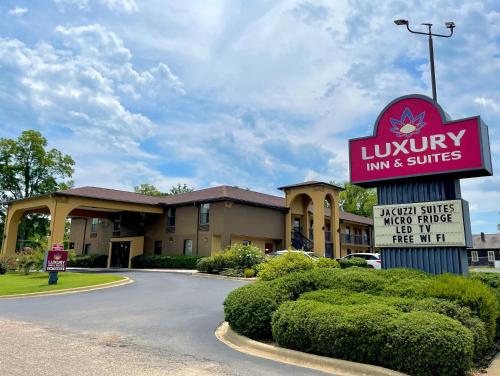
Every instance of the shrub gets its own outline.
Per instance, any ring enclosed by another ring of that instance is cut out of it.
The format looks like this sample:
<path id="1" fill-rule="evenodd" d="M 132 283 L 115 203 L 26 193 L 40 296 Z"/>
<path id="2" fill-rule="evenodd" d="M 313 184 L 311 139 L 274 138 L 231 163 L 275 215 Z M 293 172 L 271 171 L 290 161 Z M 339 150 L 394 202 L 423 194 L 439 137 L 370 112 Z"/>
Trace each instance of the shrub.
<path id="1" fill-rule="evenodd" d="M 17 261 L 16 258 L 10 255 L 2 255 L 4 256 L 0 256 L 0 263 L 2 263 L 5 267 L 7 272 L 8 271 L 14 271 L 18 269 L 17 265 Z"/>
<path id="2" fill-rule="evenodd" d="M 346 269 L 344 268 L 355 267 L 361 267 L 368 268 L 370 267 L 365 259 L 357 257 L 352 257 L 354 258 L 344 259 L 340 259 L 339 262 L 341 268 Z"/>
<path id="3" fill-rule="evenodd" d="M 464 306 L 468 307 L 484 322 L 488 335 L 489 343 L 492 345 L 496 330 L 496 321 L 499 315 L 499 310 L 498 301 L 490 288 L 479 281 L 448 274 L 444 274 L 431 279 L 425 291 L 427 296 L 440 298 L 455 301 Z"/>
<path id="4" fill-rule="evenodd" d="M 259 278 L 264 281 L 272 280 L 286 275 L 293 272 L 308 270 L 312 269 L 314 265 L 313 259 L 301 253 L 295 252 L 287 252 L 286 254 L 269 259 L 267 262 L 263 263 L 259 266 Z"/>
<path id="5" fill-rule="evenodd" d="M 480 281 L 490 287 L 494 293 L 500 306 L 500 273 L 480 272 L 469 272 L 469 278 Z M 500 337 L 500 314 L 497 319 L 496 326 L 496 338 Z"/>
<path id="6" fill-rule="evenodd" d="M 232 329 L 241 334 L 256 339 L 271 338 L 271 328 L 270 323 L 272 314 L 279 306 L 282 302 L 286 301 L 289 297 L 286 293 L 282 291 L 274 284 L 267 282 L 257 282 L 253 284 L 244 286 L 232 291 L 227 297 L 224 302 L 224 307 L 225 319 L 230 325 Z"/>
<path id="7" fill-rule="evenodd" d="M 254 246 L 248 245 L 234 244 L 223 252 L 218 253 L 200 260 L 196 266 L 197 270 L 201 272 L 217 274 L 222 272 L 227 269 L 235 269 L 239 270 L 238 275 L 243 276 L 243 269 L 253 269 L 265 259 L 260 249 Z M 226 275 L 232 275 L 232 271 L 224 273 Z"/>
<path id="8" fill-rule="evenodd" d="M 341 307 L 313 301 L 301 300 L 294 302 L 287 302 L 281 305 L 272 317 L 272 334 L 278 344 L 284 347 L 359 362 L 377 364 L 417 375 L 462 375 L 472 366 L 472 352 L 473 344 L 471 332 L 454 320 L 439 314 L 426 312 L 403 313 L 383 304 L 374 303 Z"/>
<path id="9" fill-rule="evenodd" d="M 220 272 L 219 274 L 221 275 L 235 277 L 244 277 L 244 274 L 242 270 L 241 269 L 237 269 L 229 268 L 230 269 L 225 269 Z"/>
<path id="10" fill-rule="evenodd" d="M 44 256 L 44 252 L 41 250 L 26 250 L 28 251 L 23 251 L 18 254 L 17 259 L 17 266 L 20 271 L 27 275 L 32 270 L 38 271 L 43 268 Z"/>
<path id="11" fill-rule="evenodd" d="M 333 259 L 328 258 L 324 257 L 320 257 L 314 264 L 314 268 L 340 268 L 340 266 L 339 262 Z"/>
<path id="12" fill-rule="evenodd" d="M 177 256 L 155 255 L 147 256 L 149 255 L 140 255 L 132 258 L 132 268 L 147 268 L 154 269 L 158 268 L 179 269 L 195 269 L 197 266 L 197 262 L 202 258 L 197 256 Z"/>
<path id="13" fill-rule="evenodd" d="M 247 278 L 251 278 L 255 277 L 256 273 L 255 269 L 246 268 L 245 270 L 244 268 L 244 276 Z"/>
<path id="14" fill-rule="evenodd" d="M 104 254 L 90 254 L 92 255 L 75 256 L 68 259 L 67 265 L 70 267 L 99 268 L 103 268 L 107 267 L 107 263 L 108 255 Z"/>
<path id="15" fill-rule="evenodd" d="M 369 269 L 352 268 L 348 270 L 334 269 L 317 269 L 289 274 L 283 277 L 270 281 L 259 281 L 249 286 L 245 286 L 232 291 L 224 302 L 225 319 L 229 322 L 231 328 L 243 335 L 256 339 L 263 338 L 271 338 L 271 316 L 281 303 L 287 300 L 295 300 L 305 292 L 329 288 L 376 292 L 381 290 L 385 282 L 380 275 Z"/>
<path id="16" fill-rule="evenodd" d="M 307 352 L 359 362 L 377 363 L 381 357 L 384 347 L 388 330 L 386 326 L 388 320 L 400 314 L 396 310 L 381 304 L 374 304 L 343 307 L 311 301 L 303 300 L 294 302 L 287 302 L 281 305 L 272 317 L 272 329 L 273 337 L 280 346 Z"/>
<path id="17" fill-rule="evenodd" d="M 249 268 L 253 268 L 259 264 L 264 261 L 264 256 L 262 252 L 258 247 L 250 245 L 234 244 L 225 250 L 225 255 L 234 262 L 237 267 L 241 269 Z"/>
<path id="18" fill-rule="evenodd" d="M 388 324 L 387 342 L 382 359 L 382 364 L 392 369 L 408 372 L 412 375 L 463 375 L 472 367 L 473 340 L 471 331 L 454 320 L 439 314 L 428 312 L 411 312 L 392 319 Z"/>
<path id="19" fill-rule="evenodd" d="M 463 325 L 473 333 L 474 341 L 474 353 L 478 359 L 488 347 L 488 336 L 483 322 L 475 316 L 469 308 L 460 306 L 458 303 L 436 298 L 423 298 L 392 297 L 372 295 L 364 293 L 352 293 L 346 290 L 333 290 L 321 290 L 309 292 L 300 296 L 299 300 L 311 300 L 336 305 L 362 305 L 378 303 L 386 305 L 403 312 L 421 311 L 438 313 L 459 321 Z"/>
<path id="20" fill-rule="evenodd" d="M 2 261 L 0 261 L 0 275 L 4 275 L 6 273 L 7 269 L 8 269 L 7 264 Z"/>

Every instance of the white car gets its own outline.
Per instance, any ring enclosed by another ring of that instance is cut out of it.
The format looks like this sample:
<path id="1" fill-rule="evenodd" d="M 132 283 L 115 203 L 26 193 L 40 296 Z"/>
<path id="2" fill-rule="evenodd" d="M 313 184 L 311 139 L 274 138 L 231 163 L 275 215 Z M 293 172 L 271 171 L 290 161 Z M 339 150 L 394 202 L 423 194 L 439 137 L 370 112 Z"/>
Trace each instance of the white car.
<path id="1" fill-rule="evenodd" d="M 381 269 L 381 259 L 380 254 L 374 253 L 352 253 L 342 258 L 342 259 L 347 260 L 355 257 L 365 259 L 370 267 L 376 269 Z"/>

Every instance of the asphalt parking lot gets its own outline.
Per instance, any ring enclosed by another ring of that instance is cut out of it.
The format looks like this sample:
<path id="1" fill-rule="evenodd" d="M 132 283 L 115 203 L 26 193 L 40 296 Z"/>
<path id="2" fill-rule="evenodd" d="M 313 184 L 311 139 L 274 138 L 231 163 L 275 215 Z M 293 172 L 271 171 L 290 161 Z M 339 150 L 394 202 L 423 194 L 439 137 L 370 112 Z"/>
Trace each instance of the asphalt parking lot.
<path id="1" fill-rule="evenodd" d="M 120 287 L 74 294 L 6 300 L 0 301 L 0 320 L 7 329 L 0 343 L 0 358 L 1 374 L 11 375 L 22 374 L 49 374 L 53 367 L 50 361 L 50 354 L 61 356 L 63 362 L 74 361 L 76 364 L 65 364 L 68 374 L 79 375 L 95 374 L 100 369 L 102 375 L 124 374 L 177 375 L 321 375 L 322 373 L 250 356 L 231 349 L 214 337 L 214 330 L 223 319 L 222 303 L 228 292 L 246 283 L 242 281 L 213 279 L 183 274 L 130 272 L 121 274 L 134 278 L 135 283 Z M 34 358 L 28 364 L 29 369 L 22 370 L 22 359 Z M 34 334 L 38 341 L 29 341 Z M 26 356 L 33 351 L 33 357 Z M 62 370 L 58 374 L 67 374 Z"/>

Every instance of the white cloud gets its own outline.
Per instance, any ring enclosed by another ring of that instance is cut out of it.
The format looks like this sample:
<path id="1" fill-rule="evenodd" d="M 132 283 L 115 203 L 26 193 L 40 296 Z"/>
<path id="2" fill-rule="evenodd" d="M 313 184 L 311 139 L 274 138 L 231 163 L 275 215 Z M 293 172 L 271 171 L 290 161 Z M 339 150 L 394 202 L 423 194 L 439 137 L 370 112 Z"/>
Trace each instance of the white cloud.
<path id="1" fill-rule="evenodd" d="M 21 16 L 28 12 L 28 8 L 16 7 L 10 10 L 9 10 L 8 14 L 14 16 Z"/>
<path id="2" fill-rule="evenodd" d="M 110 10 L 127 13 L 133 13 L 139 10 L 138 6 L 135 0 L 53 0 L 57 5 L 62 6 L 75 6 L 80 9 L 89 9 L 92 3 L 101 5 L 106 7 Z"/>

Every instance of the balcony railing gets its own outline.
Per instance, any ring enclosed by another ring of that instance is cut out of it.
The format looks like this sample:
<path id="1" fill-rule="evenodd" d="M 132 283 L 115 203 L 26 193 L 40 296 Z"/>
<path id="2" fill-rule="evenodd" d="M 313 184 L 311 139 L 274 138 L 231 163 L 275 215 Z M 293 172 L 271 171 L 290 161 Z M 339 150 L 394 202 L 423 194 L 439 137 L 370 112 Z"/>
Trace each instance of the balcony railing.
<path id="1" fill-rule="evenodd" d="M 364 235 L 363 235 L 341 234 L 341 240 L 342 244 L 364 245 L 371 245 L 371 242 L 369 237 L 365 235 Z"/>

